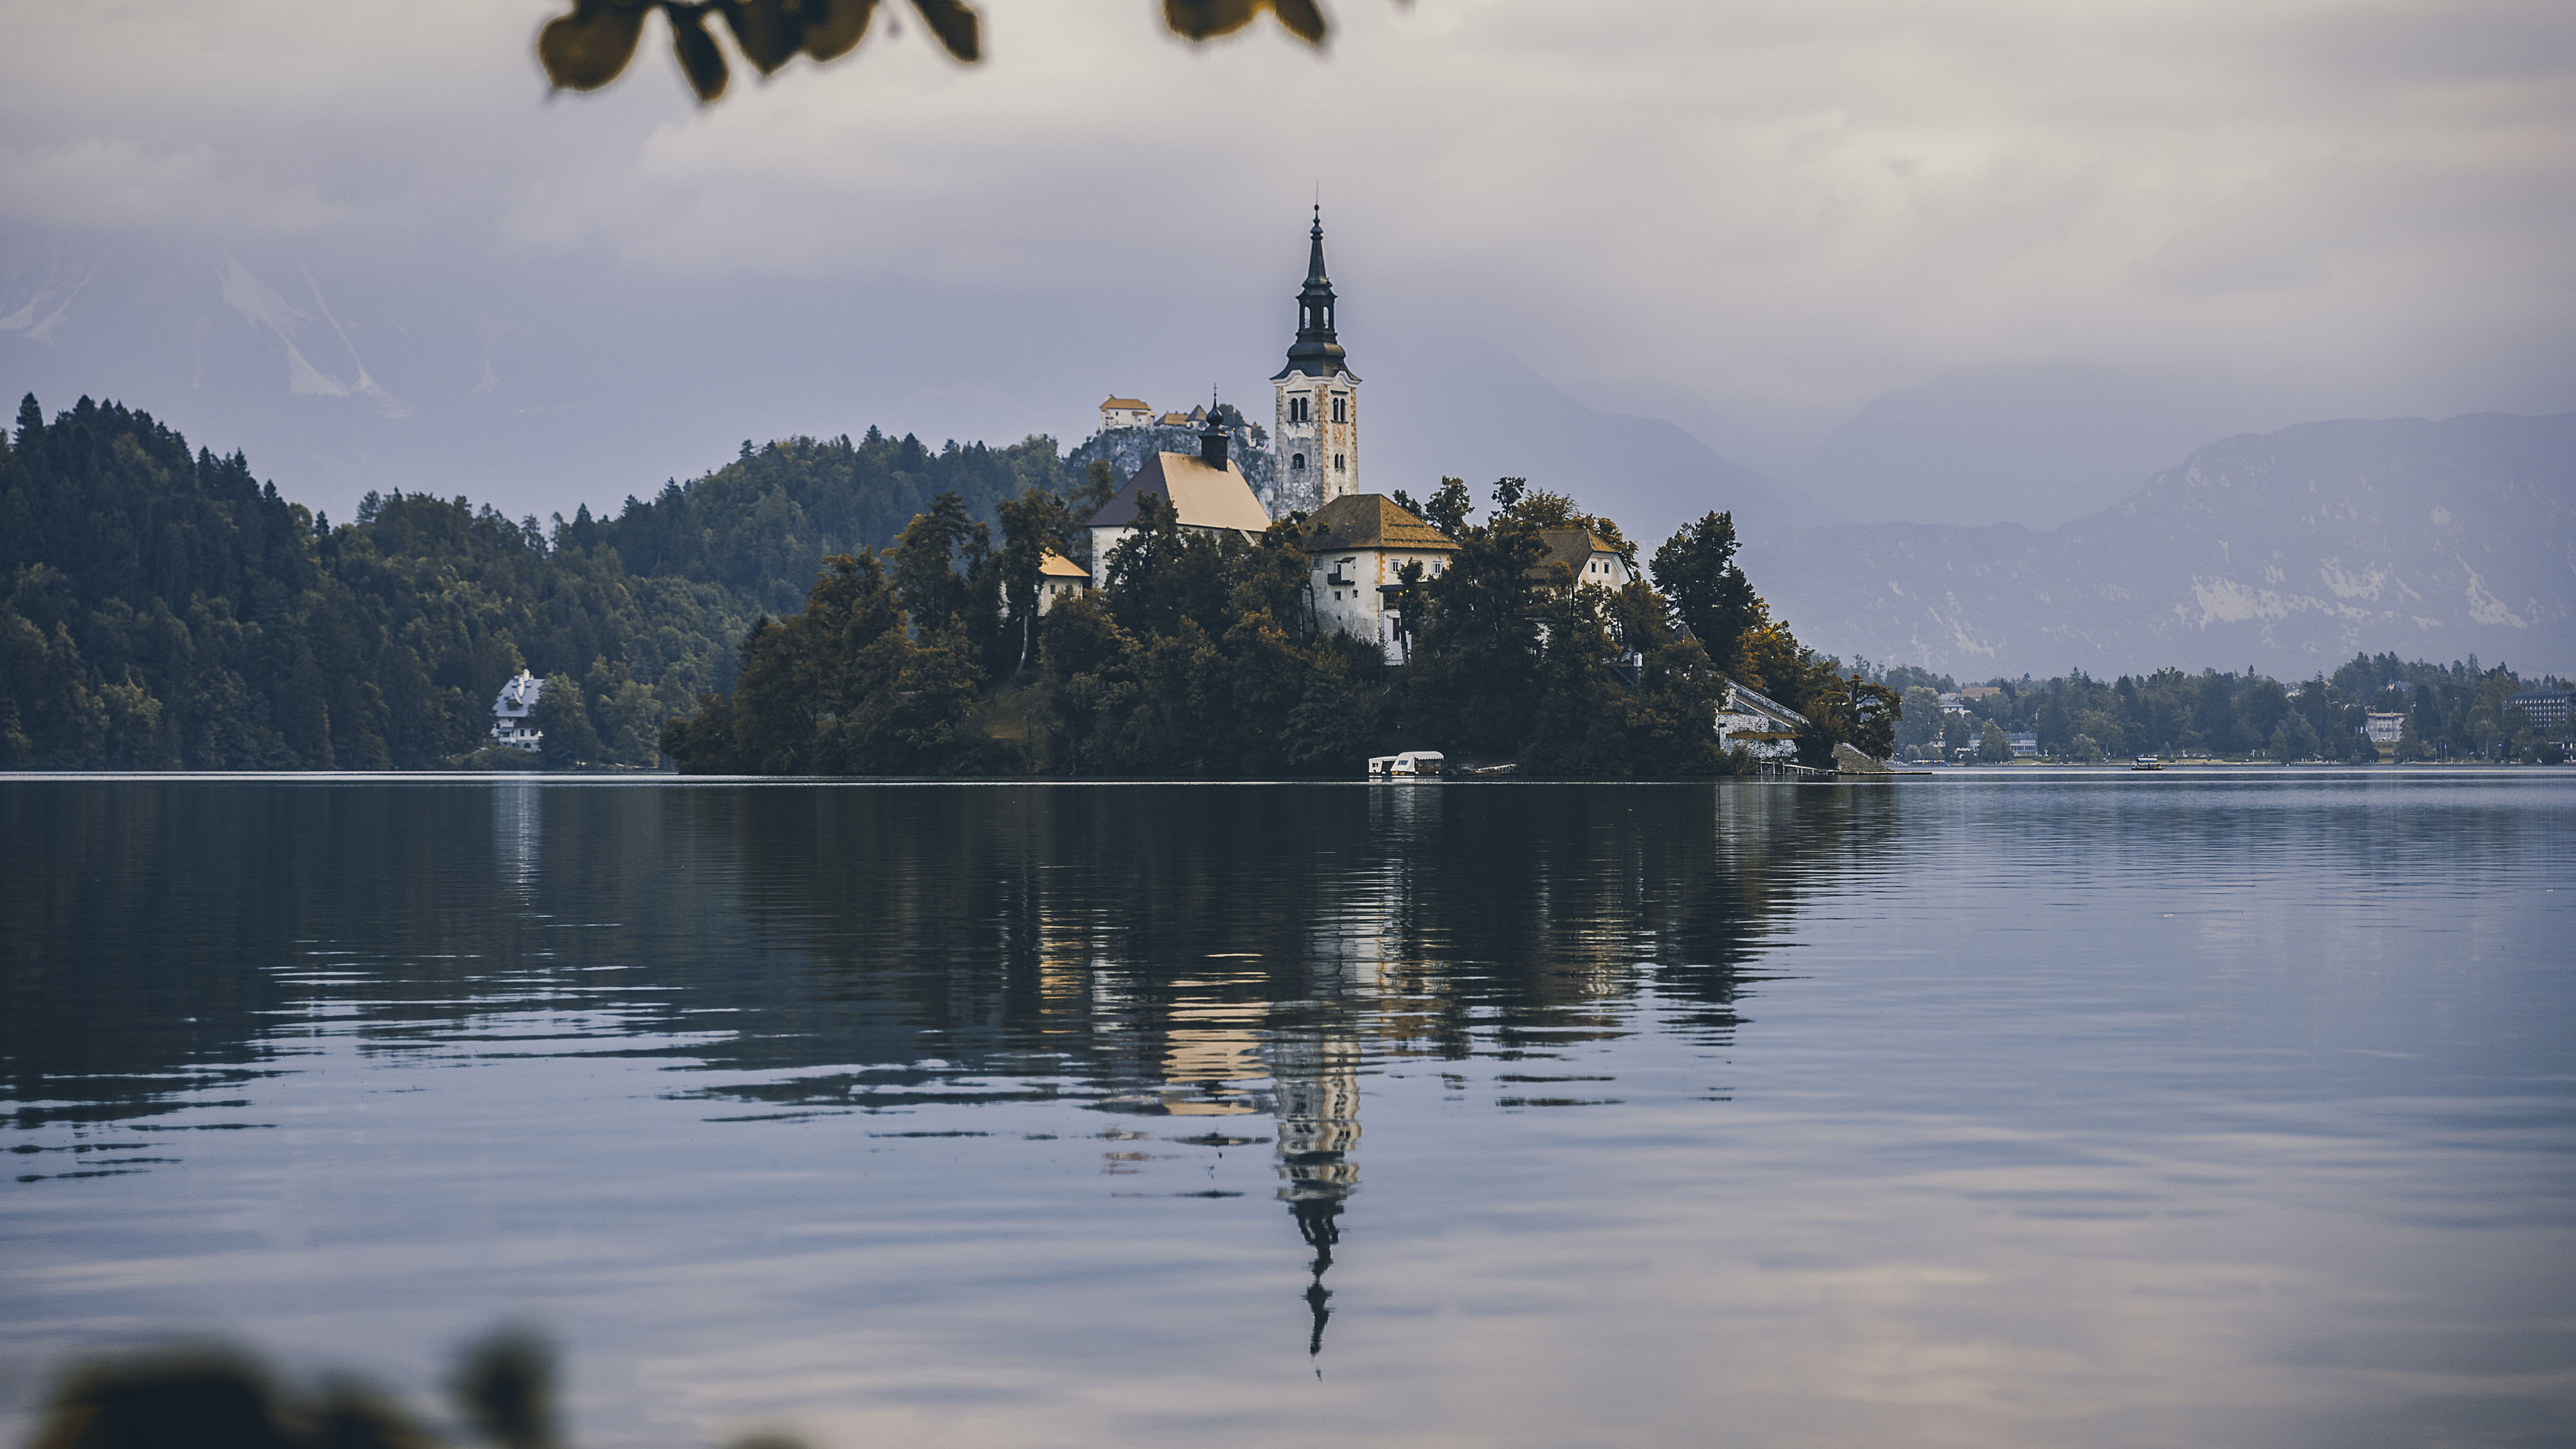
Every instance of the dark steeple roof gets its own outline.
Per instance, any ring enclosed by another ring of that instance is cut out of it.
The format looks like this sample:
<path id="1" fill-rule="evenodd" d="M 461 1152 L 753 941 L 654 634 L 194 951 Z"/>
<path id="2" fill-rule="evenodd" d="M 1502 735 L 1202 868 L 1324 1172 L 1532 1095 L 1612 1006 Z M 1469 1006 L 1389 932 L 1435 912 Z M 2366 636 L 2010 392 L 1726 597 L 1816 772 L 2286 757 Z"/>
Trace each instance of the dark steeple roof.
<path id="1" fill-rule="evenodd" d="M 1309 272 L 1299 296 L 1300 323 L 1296 341 L 1287 352 L 1287 365 L 1273 377 L 1274 381 L 1299 373 L 1320 378 L 1350 371 L 1345 353 L 1335 335 L 1334 316 L 1335 298 L 1325 265 L 1319 204 L 1312 227 Z"/>

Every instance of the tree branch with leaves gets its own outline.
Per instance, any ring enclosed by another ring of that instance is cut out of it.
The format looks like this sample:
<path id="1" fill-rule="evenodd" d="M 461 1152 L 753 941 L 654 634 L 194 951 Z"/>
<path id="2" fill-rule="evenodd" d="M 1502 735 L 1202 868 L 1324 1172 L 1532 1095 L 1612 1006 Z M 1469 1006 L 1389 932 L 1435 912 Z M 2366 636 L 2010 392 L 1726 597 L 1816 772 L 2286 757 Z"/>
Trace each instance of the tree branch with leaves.
<path id="1" fill-rule="evenodd" d="M 766 78 L 801 55 L 822 64 L 852 52 L 870 30 L 881 0 L 576 0 L 571 12 L 548 21 L 540 30 L 535 49 L 552 85 L 581 92 L 605 88 L 622 74 L 638 50 L 648 19 L 658 10 L 665 18 L 680 69 L 702 106 L 722 97 L 730 81 L 730 66 L 708 21 L 720 18 L 742 58 Z M 1202 42 L 1243 29 L 1267 11 L 1296 38 L 1320 47 L 1330 26 L 1316 0 L 1165 0 L 1162 19 L 1171 33 Z M 945 52 L 962 64 L 978 64 L 985 54 L 981 16 L 961 0 L 910 0 L 911 7 Z"/>

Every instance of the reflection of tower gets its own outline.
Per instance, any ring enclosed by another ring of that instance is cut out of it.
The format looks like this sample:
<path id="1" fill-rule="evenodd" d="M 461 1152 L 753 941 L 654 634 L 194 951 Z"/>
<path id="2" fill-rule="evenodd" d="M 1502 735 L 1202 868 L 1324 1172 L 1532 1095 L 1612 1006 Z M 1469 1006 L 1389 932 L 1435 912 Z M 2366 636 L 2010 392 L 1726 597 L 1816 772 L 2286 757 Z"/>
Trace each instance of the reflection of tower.
<path id="1" fill-rule="evenodd" d="M 522 905 L 531 904 L 538 871 L 540 809 L 540 788 L 533 780 L 515 780 L 494 784 L 493 819 L 495 866 L 506 882 L 514 887 Z"/>
<path id="2" fill-rule="evenodd" d="M 1343 1203 L 1357 1188 L 1357 1166 L 1347 1158 L 1360 1139 L 1358 1070 L 1362 1059 L 1357 1035 L 1345 1020 L 1331 1019 L 1277 1025 L 1268 1048 L 1276 1091 L 1278 1173 L 1284 1182 L 1277 1195 L 1289 1204 L 1303 1240 L 1314 1250 L 1306 1299 L 1312 1318 L 1309 1353 L 1318 1354 L 1330 1312 L 1322 1275 L 1330 1269 Z"/>

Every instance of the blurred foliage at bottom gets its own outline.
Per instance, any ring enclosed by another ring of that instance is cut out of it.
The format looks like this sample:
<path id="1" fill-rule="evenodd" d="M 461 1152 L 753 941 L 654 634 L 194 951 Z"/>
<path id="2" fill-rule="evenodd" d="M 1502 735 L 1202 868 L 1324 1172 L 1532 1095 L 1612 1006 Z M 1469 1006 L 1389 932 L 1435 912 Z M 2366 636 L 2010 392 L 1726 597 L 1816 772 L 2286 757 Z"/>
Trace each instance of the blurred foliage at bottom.
<path id="1" fill-rule="evenodd" d="M 57 1386 L 29 1449 L 437 1449 L 449 1441 L 432 1432 L 395 1399 L 366 1386 L 330 1381 L 308 1395 L 281 1384 L 259 1361 L 231 1349 L 181 1348 L 76 1366 Z M 450 1382 L 459 1416 L 479 1441 L 516 1449 L 556 1449 L 563 1444 L 555 1408 L 555 1358 L 548 1344 L 525 1330 L 501 1330 L 466 1348 Z M 800 1449 L 793 1440 L 764 1436 L 737 1441 L 731 1449 Z"/>

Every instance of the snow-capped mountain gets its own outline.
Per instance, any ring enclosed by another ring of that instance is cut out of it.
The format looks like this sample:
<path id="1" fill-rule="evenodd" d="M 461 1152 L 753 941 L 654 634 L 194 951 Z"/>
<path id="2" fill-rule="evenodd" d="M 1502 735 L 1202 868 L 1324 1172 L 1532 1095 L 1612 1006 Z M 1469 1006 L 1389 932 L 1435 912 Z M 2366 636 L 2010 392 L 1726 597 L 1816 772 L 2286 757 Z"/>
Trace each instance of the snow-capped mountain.
<path id="1" fill-rule="evenodd" d="M 2442 420 L 2330 421 L 2228 439 L 2202 449 L 2112 507 L 2044 533 L 2008 524 L 1975 528 L 1907 523 L 1835 526 L 1747 542 L 1747 563 L 1775 609 L 1804 639 L 1835 653 L 1926 665 L 1965 677 L 2248 664 L 2277 675 L 2303 676 L 2367 650 L 2444 660 L 2476 654 L 2486 662 L 2565 671 L 2576 662 L 2576 413 L 2542 417 L 2477 414 Z"/>

